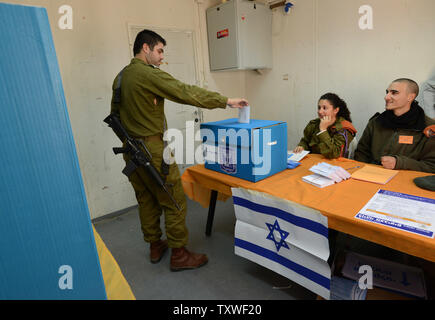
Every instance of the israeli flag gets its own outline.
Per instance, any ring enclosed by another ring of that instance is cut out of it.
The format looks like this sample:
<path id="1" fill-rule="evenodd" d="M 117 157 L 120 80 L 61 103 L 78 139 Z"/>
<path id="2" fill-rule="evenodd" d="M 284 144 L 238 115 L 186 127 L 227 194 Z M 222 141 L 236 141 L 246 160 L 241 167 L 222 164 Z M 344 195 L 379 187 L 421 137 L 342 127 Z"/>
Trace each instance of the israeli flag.
<path id="1" fill-rule="evenodd" d="M 330 287 L 331 271 L 327 261 L 329 256 L 328 227 L 327 218 L 318 211 L 307 207 L 260 192 L 239 188 L 232 188 L 234 207 L 237 220 L 235 231 L 235 254 L 257 263 L 286 277 L 326 299 L 330 300 Z"/>

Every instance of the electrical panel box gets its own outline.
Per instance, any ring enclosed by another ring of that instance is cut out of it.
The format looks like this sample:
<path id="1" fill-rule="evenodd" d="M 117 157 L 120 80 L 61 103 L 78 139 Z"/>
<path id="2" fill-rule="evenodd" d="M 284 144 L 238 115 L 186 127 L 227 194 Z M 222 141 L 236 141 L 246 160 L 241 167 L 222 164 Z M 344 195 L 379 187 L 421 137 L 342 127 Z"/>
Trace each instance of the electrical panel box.
<path id="1" fill-rule="evenodd" d="M 231 0 L 206 10 L 210 65 L 211 71 L 228 70 L 265 69 L 272 67 L 272 13 L 269 7 L 264 4 L 253 1 L 245 0 Z"/>

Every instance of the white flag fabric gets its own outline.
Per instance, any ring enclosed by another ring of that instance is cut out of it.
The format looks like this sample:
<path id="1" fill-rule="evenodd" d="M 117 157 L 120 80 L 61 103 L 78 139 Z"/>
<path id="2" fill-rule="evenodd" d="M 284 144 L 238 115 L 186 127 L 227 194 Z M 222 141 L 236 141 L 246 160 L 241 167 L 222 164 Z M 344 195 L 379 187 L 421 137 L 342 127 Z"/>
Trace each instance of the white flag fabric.
<path id="1" fill-rule="evenodd" d="M 329 256 L 328 225 L 327 218 L 318 211 L 307 207 L 260 192 L 239 188 L 232 188 L 233 200 L 237 221 L 235 231 L 235 254 L 248 259 L 276 272 L 301 285 L 326 299 L 330 299 L 330 287 L 331 271 L 327 261 Z"/>

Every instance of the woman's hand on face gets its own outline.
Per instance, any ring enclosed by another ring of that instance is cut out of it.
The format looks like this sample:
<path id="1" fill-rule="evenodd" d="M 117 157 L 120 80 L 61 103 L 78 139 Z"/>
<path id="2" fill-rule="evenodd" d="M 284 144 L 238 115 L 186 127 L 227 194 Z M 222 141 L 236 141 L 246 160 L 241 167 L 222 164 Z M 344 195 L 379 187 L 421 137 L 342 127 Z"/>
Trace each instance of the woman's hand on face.
<path id="1" fill-rule="evenodd" d="M 328 130 L 326 129 L 331 125 L 335 123 L 336 119 L 333 117 L 329 116 L 325 116 L 322 118 L 320 118 L 320 122 L 319 127 L 320 131 Z"/>
<path id="2" fill-rule="evenodd" d="M 304 151 L 304 148 L 302 146 L 298 146 L 292 151 L 295 153 L 299 153 L 303 151 Z"/>

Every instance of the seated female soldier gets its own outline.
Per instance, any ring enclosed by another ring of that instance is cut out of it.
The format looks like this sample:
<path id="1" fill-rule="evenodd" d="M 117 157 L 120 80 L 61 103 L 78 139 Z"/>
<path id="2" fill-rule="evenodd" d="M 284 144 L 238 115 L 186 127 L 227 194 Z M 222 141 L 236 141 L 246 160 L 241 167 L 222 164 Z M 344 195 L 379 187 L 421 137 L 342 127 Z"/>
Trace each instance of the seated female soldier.
<path id="1" fill-rule="evenodd" d="M 330 159 L 335 158 L 348 156 L 348 148 L 350 143 L 353 139 L 357 131 L 351 123 L 350 113 L 345 102 L 337 95 L 333 93 L 326 93 L 318 100 L 318 118 L 310 121 L 304 130 L 304 135 L 297 146 L 294 150 L 295 154 L 304 150 L 308 150 L 312 153 L 321 154 Z"/>

